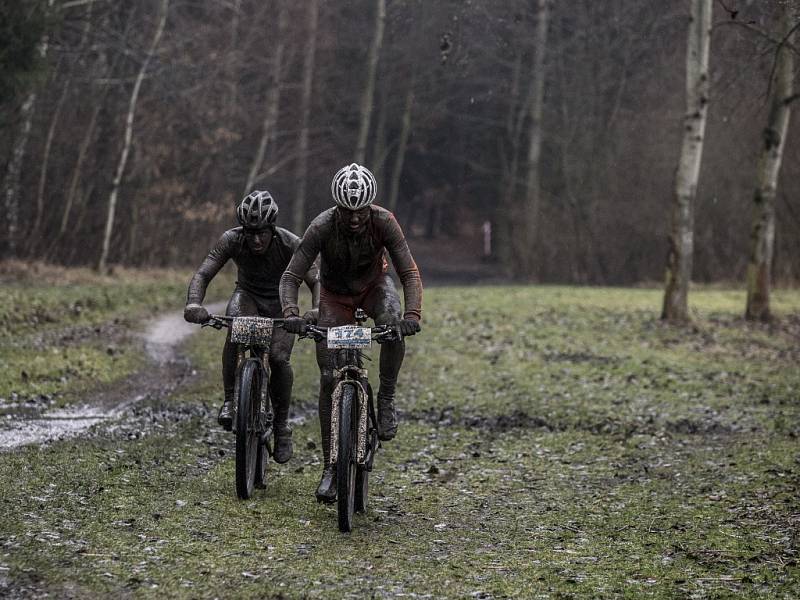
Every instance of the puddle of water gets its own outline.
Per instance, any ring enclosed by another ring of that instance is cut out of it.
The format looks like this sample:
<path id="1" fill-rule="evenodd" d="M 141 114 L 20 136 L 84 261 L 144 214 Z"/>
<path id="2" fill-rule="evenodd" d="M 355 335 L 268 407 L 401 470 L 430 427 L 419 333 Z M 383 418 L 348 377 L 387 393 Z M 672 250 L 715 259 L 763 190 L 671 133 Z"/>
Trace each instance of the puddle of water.
<path id="1" fill-rule="evenodd" d="M 76 436 L 98 423 L 120 418 L 124 410 L 142 399 L 145 395 L 131 389 L 131 395 L 123 398 L 113 407 L 86 404 L 42 412 L 41 407 L 27 407 L 9 414 L 0 424 L 0 449 L 10 449 L 29 444 Z M 143 334 L 145 348 L 148 358 L 158 366 L 164 365 L 176 357 L 176 347 L 192 334 L 200 330 L 200 326 L 184 322 L 182 313 L 171 313 L 158 318 Z M 209 312 L 217 313 L 224 311 L 226 304 L 222 302 L 208 305 Z"/>
<path id="2" fill-rule="evenodd" d="M 164 316 L 153 322 L 144 334 L 145 348 L 149 358 L 158 364 L 163 364 L 174 358 L 174 350 L 177 345 L 184 341 L 187 337 L 200 330 L 200 325 L 185 322 L 182 313 L 172 313 Z M 208 312 L 217 313 L 224 311 L 226 305 L 225 301 L 207 305 Z"/>

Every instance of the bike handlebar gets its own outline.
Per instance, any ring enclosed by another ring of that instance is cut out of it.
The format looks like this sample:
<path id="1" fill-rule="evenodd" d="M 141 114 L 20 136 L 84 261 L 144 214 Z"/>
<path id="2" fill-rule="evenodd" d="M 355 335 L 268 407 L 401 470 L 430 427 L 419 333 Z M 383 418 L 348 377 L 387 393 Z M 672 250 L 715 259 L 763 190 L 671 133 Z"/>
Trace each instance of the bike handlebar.
<path id="1" fill-rule="evenodd" d="M 224 315 L 217 315 L 211 314 L 206 322 L 201 324 L 202 327 L 212 327 L 219 330 L 225 327 L 229 328 L 231 323 L 236 317 Z M 274 327 L 283 327 L 285 319 L 280 318 L 276 319 L 271 319 Z"/>
<path id="2" fill-rule="evenodd" d="M 392 325 L 379 325 L 371 328 L 372 339 L 379 342 L 384 341 L 389 341 L 395 337 L 399 337 L 399 333 L 396 327 Z M 305 334 L 299 334 L 300 339 L 307 338 L 314 339 L 315 342 L 319 342 L 327 338 L 327 334 L 329 327 L 323 326 L 319 326 L 312 324 L 307 324 Z"/>
<path id="3" fill-rule="evenodd" d="M 371 328 L 372 339 L 380 343 L 384 341 L 392 341 L 402 337 L 395 325 L 378 325 Z M 309 338 L 319 342 L 327 338 L 327 334 L 329 327 L 312 324 L 306 324 L 306 329 L 305 333 L 299 334 L 300 339 Z M 224 315 L 215 315 L 211 314 L 206 322 L 201 324 L 202 327 L 212 327 L 218 330 L 225 328 L 230 328 L 232 322 L 236 317 Z M 274 327 L 283 327 L 286 319 L 279 318 L 277 319 L 271 319 Z"/>

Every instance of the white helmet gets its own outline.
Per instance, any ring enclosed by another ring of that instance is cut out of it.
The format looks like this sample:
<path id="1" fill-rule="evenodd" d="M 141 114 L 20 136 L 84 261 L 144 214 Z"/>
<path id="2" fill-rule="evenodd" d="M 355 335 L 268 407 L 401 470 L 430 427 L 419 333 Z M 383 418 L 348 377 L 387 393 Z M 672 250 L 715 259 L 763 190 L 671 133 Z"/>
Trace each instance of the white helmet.
<path id="1" fill-rule="evenodd" d="M 375 177 L 366 167 L 354 163 L 339 170 L 333 178 L 331 185 L 332 196 L 337 205 L 350 210 L 357 210 L 371 204 L 375 200 L 377 184 Z"/>

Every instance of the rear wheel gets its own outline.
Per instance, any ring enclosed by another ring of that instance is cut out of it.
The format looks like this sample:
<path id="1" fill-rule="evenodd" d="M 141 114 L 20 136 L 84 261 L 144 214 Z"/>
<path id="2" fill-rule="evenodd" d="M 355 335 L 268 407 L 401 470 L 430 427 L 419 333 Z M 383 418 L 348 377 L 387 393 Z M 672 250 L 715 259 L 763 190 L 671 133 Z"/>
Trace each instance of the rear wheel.
<path id="1" fill-rule="evenodd" d="M 352 528 L 355 505 L 356 468 L 355 445 L 354 406 L 357 398 L 354 385 L 346 384 L 343 388 L 339 406 L 338 454 L 337 459 L 337 506 L 339 530 L 343 532 L 350 532 Z"/>
<path id="2" fill-rule="evenodd" d="M 236 486 L 237 496 L 241 499 L 249 499 L 252 495 L 259 462 L 260 422 L 260 393 L 262 382 L 261 365 L 257 359 L 251 358 L 246 361 L 242 367 L 236 418 Z M 262 452 L 261 464 L 265 463 Z"/>

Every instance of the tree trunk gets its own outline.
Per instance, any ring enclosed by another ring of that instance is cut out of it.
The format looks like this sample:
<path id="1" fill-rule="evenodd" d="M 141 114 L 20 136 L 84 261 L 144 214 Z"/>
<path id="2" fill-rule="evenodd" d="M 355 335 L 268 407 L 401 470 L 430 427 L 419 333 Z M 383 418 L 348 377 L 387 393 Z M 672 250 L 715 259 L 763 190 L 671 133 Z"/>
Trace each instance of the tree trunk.
<path id="1" fill-rule="evenodd" d="M 710 49 L 710 29 L 713 0 L 692 0 L 687 49 L 686 85 L 687 111 L 684 120 L 682 149 L 675 177 L 675 186 L 669 234 L 669 246 L 666 270 L 666 284 L 661 318 L 672 321 L 684 321 L 689 319 L 687 301 L 688 289 L 692 272 L 694 203 L 702 155 L 709 94 L 709 82 L 708 69 Z"/>
<path id="2" fill-rule="evenodd" d="M 285 2 L 281 2 L 278 20 L 278 30 L 275 40 L 275 54 L 272 67 L 272 73 L 265 110 L 265 116 L 262 127 L 262 134 L 257 151 L 253 160 L 243 192 L 243 196 L 251 192 L 263 163 L 267 148 L 273 136 L 278 119 L 280 99 L 280 89 L 282 78 L 281 74 L 285 44 L 285 33 L 288 22 L 288 11 Z"/>
<path id="3" fill-rule="evenodd" d="M 108 209 L 101 252 L 96 269 L 102 273 L 106 271 L 111 239 L 113 231 L 113 225 L 119 190 L 130 150 L 132 139 L 135 112 L 140 88 L 151 59 L 157 48 L 164 30 L 168 14 L 169 0 L 162 0 L 159 21 L 153 38 L 134 84 L 129 103 L 126 121 L 126 127 L 123 145 L 108 201 Z"/>
<path id="4" fill-rule="evenodd" d="M 404 160 L 409 136 L 410 136 L 414 98 L 415 75 L 412 73 L 406 95 L 397 152 L 393 168 L 391 179 L 388 207 L 391 212 L 396 212 L 398 199 L 400 180 L 402 173 Z"/>
<path id="5" fill-rule="evenodd" d="M 378 7 L 376 15 L 375 30 L 368 57 L 368 68 L 367 79 L 362 99 L 360 127 L 355 155 L 355 161 L 360 164 L 364 163 L 371 118 L 378 61 L 382 45 L 386 16 L 386 0 L 377 0 Z"/>
<path id="6" fill-rule="evenodd" d="M 305 217 L 308 169 L 307 167 L 309 143 L 309 124 L 315 63 L 316 41 L 318 28 L 319 0 L 311 0 L 309 8 L 308 21 L 308 36 L 304 61 L 303 82 L 301 106 L 301 119 L 300 134 L 298 144 L 298 157 L 295 176 L 296 184 L 296 192 L 293 210 L 292 226 L 295 233 L 301 236 L 305 228 L 306 221 Z"/>
<path id="7" fill-rule="evenodd" d="M 522 63 L 522 52 L 518 51 L 515 58 L 511 84 L 508 99 L 508 111 L 506 117 L 506 130 L 507 144 L 501 147 L 508 152 L 502 154 L 503 176 L 499 182 L 498 193 L 500 200 L 500 210 L 496 217 L 496 255 L 507 276 L 512 274 L 515 252 L 513 224 L 516 210 L 514 198 L 517 187 L 517 180 L 519 165 L 519 154 L 522 120 L 524 113 L 520 105 L 520 94 Z"/>
<path id="8" fill-rule="evenodd" d="M 61 94 L 55 108 L 48 131 L 43 152 L 40 170 L 40 175 L 37 189 L 35 217 L 31 229 L 28 251 L 32 254 L 38 239 L 38 234 L 44 209 L 44 194 L 50 155 L 54 136 L 66 98 L 69 92 L 72 76 L 70 75 L 65 83 Z"/>
<path id="9" fill-rule="evenodd" d="M 770 106 L 766 126 L 763 132 L 763 146 L 758 160 L 757 181 L 754 198 L 749 260 L 747 271 L 747 297 L 745 317 L 750 320 L 768 321 L 771 317 L 770 309 L 771 268 L 773 256 L 775 229 L 775 204 L 776 192 L 790 116 L 790 103 L 792 99 L 794 58 L 791 49 L 782 43 L 776 50 L 777 54 L 771 89 Z M 782 21 L 784 29 L 781 37 L 791 46 L 795 11 L 791 2 L 784 4 Z"/>
<path id="10" fill-rule="evenodd" d="M 228 116 L 234 115 L 236 111 L 238 100 L 237 56 L 237 52 L 239 33 L 239 27 L 241 8 L 241 0 L 234 0 L 232 8 L 231 25 L 231 36 L 230 45 L 227 54 L 227 76 L 231 78 L 230 96 L 227 105 Z"/>
<path id="11" fill-rule="evenodd" d="M 45 143 L 40 170 L 40 176 L 37 190 L 35 218 L 31 229 L 30 242 L 28 250 L 30 255 L 34 255 L 39 239 L 38 232 L 41 225 L 41 220 L 44 213 L 44 195 L 50 156 L 52 148 L 52 144 L 64 104 L 70 90 L 77 64 L 80 58 L 80 53 L 84 51 L 91 28 L 92 20 L 92 7 L 90 3 L 86 9 L 85 23 L 79 46 L 79 53 L 76 57 L 71 67 L 52 117 Z"/>
<path id="12" fill-rule="evenodd" d="M 76 163 L 71 177 L 66 196 L 64 209 L 59 230 L 59 237 L 63 235 L 66 231 L 68 226 L 74 201 L 81 176 L 83 167 L 94 133 L 100 112 L 102 108 L 102 103 L 98 102 L 94 108 L 88 125 L 85 130 L 83 138 L 80 144 Z"/>
<path id="13" fill-rule="evenodd" d="M 532 78 L 532 91 L 529 108 L 529 142 L 526 166 L 526 188 L 522 237 L 525 242 L 526 250 L 519 255 L 520 264 L 524 269 L 523 276 L 530 277 L 536 267 L 532 250 L 532 246 L 537 236 L 541 200 L 540 179 L 539 174 L 542 138 L 542 116 L 544 100 L 545 62 L 550 5 L 549 0 L 538 0 L 538 16 L 534 42 L 534 62 Z"/>
<path id="14" fill-rule="evenodd" d="M 17 258 L 17 251 L 19 220 L 19 192 L 22 164 L 32 125 L 32 121 L 36 99 L 36 93 L 31 92 L 23 103 L 20 112 L 22 124 L 14 143 L 12 153 L 7 168 L 4 184 L 3 194 L 5 201 L 5 207 L 7 223 L 7 233 L 6 256 L 10 258 Z"/>
<path id="15" fill-rule="evenodd" d="M 22 105 L 20 113 L 22 123 L 19 133 L 14 142 L 10 158 L 7 167 L 3 191 L 7 222 L 7 243 L 6 248 L 7 256 L 11 258 L 17 258 L 17 252 L 19 221 L 19 188 L 23 161 L 27 144 L 31 131 L 37 95 L 35 91 L 29 93 Z M 44 59 L 47 54 L 49 42 L 49 35 L 45 34 L 40 41 L 38 49 L 40 57 Z M 48 0 L 47 7 L 47 12 L 49 15 L 55 0 Z"/>
<path id="16" fill-rule="evenodd" d="M 375 177 L 378 184 L 378 189 L 382 189 L 382 185 L 385 181 L 384 173 L 385 171 L 384 166 L 387 155 L 387 140 L 386 125 L 388 112 L 386 86 L 380 86 L 378 92 L 378 105 L 379 107 L 373 142 L 372 152 L 370 156 L 370 161 L 371 169 Z"/>

